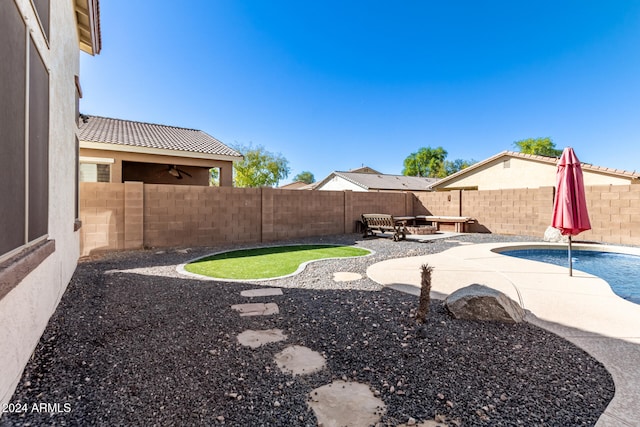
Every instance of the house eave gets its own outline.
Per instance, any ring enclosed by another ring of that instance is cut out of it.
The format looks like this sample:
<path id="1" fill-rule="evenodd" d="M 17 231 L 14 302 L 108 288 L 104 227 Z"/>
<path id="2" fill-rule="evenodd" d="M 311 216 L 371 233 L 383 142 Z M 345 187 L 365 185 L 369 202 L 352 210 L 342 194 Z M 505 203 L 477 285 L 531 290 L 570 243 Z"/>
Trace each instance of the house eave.
<path id="1" fill-rule="evenodd" d="M 100 23 L 99 0 L 75 0 L 74 10 L 75 9 L 79 46 L 81 50 L 91 55 L 96 55 L 100 53 L 102 45 L 101 40 Z"/>
<path id="2" fill-rule="evenodd" d="M 243 157 L 204 153 L 186 151 L 144 147 L 117 144 L 93 142 L 80 140 L 80 148 L 110 151 L 125 152 L 154 155 L 202 159 L 220 161 L 227 161 L 234 162 L 241 161 Z"/>

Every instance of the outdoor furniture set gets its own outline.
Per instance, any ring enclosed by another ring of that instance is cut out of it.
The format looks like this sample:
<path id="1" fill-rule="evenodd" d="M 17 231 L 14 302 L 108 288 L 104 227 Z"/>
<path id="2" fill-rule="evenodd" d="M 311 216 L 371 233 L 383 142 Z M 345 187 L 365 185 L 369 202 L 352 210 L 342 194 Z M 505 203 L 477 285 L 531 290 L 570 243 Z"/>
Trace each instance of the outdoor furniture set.
<path id="1" fill-rule="evenodd" d="M 467 217 L 445 216 L 420 215 L 416 216 L 395 216 L 388 214 L 362 214 L 361 220 L 364 230 L 363 237 L 375 236 L 375 230 L 381 233 L 388 232 L 393 233 L 393 241 L 405 240 L 407 234 L 433 234 L 440 230 L 441 224 L 453 225 L 455 232 L 466 232 L 466 225 L 475 222 L 474 218 Z"/>

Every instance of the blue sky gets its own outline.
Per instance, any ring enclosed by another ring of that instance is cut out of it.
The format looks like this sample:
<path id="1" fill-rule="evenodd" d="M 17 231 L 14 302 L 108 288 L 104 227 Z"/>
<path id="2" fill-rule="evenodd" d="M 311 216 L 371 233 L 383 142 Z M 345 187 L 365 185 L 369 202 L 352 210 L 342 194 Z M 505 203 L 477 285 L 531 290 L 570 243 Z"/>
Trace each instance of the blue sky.
<path id="1" fill-rule="evenodd" d="M 82 113 L 200 129 L 230 145 L 260 145 L 287 158 L 291 168 L 290 180 L 299 172 L 309 170 L 320 180 L 334 170 L 347 170 L 366 165 L 385 173 L 400 174 L 404 157 L 424 146 L 446 148 L 449 159 L 483 159 L 512 148 L 514 141 L 531 137 L 551 137 L 559 148 L 572 145 L 582 161 L 612 168 L 640 171 L 640 2 L 634 0 L 598 1 L 458 1 L 404 0 L 394 1 L 193 0 L 187 1 L 101 0 L 102 53 L 96 57 L 81 57 Z"/>

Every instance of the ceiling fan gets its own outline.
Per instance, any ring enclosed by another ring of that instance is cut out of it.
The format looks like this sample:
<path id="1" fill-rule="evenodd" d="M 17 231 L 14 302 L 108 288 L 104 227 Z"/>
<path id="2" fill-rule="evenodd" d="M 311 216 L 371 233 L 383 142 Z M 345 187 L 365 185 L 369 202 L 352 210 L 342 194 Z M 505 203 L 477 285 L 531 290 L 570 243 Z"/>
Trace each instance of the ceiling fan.
<path id="1" fill-rule="evenodd" d="M 192 175 L 184 170 L 179 168 L 175 165 L 168 165 L 168 173 L 173 176 L 177 179 L 183 179 L 183 175 L 185 175 L 189 177 L 192 177 Z"/>

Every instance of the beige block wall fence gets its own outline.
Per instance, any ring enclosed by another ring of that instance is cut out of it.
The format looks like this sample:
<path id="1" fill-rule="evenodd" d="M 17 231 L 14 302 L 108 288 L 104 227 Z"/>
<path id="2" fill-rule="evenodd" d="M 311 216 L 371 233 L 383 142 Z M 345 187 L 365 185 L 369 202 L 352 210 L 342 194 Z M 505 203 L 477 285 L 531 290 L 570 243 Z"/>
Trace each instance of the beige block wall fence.
<path id="1" fill-rule="evenodd" d="M 374 193 L 343 191 L 301 191 L 260 188 L 191 187 L 128 182 L 124 183 L 81 183 L 80 191 L 81 239 L 81 254 L 88 255 L 93 251 L 134 249 L 148 247 L 211 246 L 236 243 L 255 243 L 354 232 L 356 222 L 362 213 L 389 213 L 397 216 L 414 215 L 470 216 L 478 221 L 468 231 L 515 235 L 542 236 L 551 220 L 554 188 L 407 193 Z M 640 185 L 596 186 L 586 188 L 588 206 L 593 230 L 581 234 L 577 239 L 640 245 Z"/>

